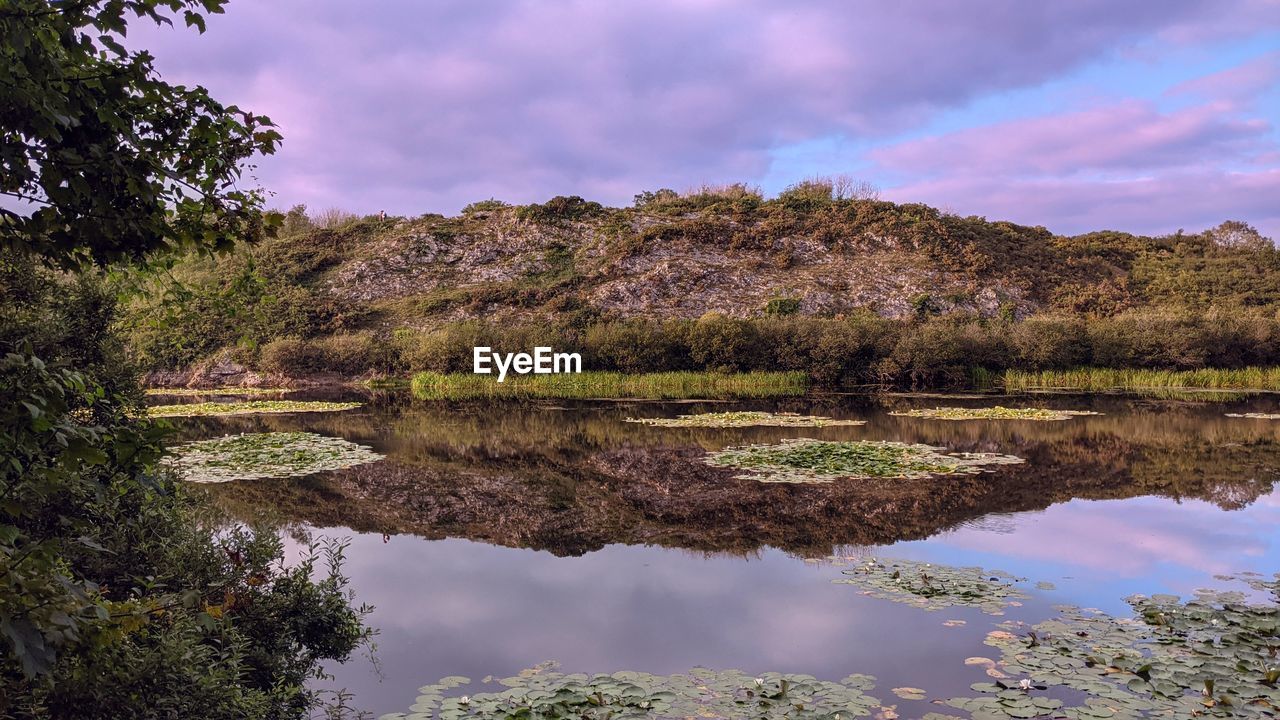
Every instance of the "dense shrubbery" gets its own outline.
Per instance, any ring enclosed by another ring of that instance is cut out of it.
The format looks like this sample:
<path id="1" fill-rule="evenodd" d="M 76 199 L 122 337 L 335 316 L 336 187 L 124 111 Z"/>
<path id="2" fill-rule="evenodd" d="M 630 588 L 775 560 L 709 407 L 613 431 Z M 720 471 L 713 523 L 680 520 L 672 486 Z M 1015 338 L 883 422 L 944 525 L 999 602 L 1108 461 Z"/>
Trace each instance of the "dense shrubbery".
<path id="1" fill-rule="evenodd" d="M 1280 321 L 1272 317 L 1236 313 L 1153 311 L 1129 311 L 1113 317 L 1088 319 L 1059 315 L 1041 315 L 1019 320 L 953 315 L 894 320 L 864 312 L 843 318 L 772 316 L 744 319 L 711 314 L 697 320 L 620 320 L 594 323 L 582 328 L 569 324 L 539 323 L 516 325 L 471 321 L 444 324 L 430 331 L 401 330 L 386 339 L 367 334 L 278 340 L 262 347 L 259 368 L 285 374 L 336 372 L 348 375 L 429 371 L 447 373 L 470 372 L 473 346 L 488 346 L 500 352 L 520 352 L 541 344 L 581 352 L 587 369 L 637 373 L 682 370 L 744 371 L 803 370 L 820 386 L 832 387 L 847 384 L 888 384 L 906 386 L 944 386 L 968 383 L 972 369 L 1054 370 L 1083 366 L 1180 369 L 1204 367 L 1236 368 L 1259 365 L 1280 365 Z"/>
<path id="2" fill-rule="evenodd" d="M 321 709 L 307 684 L 325 660 L 343 660 L 369 635 L 340 575 L 341 546 L 318 547 L 287 566 L 280 536 L 211 520 L 199 502 L 159 465 L 165 427 L 144 419 L 135 378 L 116 330 L 116 288 L 106 280 L 126 262 L 164 263 L 164 253 L 178 246 L 205 254 L 258 238 L 282 220 L 262 213 L 260 192 L 238 190 L 244 160 L 274 148 L 279 137 L 267 118 L 216 102 L 201 86 L 168 85 L 155 71 L 149 54 L 118 43 L 135 19 L 204 28 L 203 14 L 222 12 L 223 0 L 147 0 L 52 3 L 45 0 L 11 0 L 0 14 L 0 82 L 5 88 L 0 169 L 6 193 L 30 200 L 30 206 L 0 211 L 0 630 L 0 717 L 17 719 L 178 718 L 281 720 L 303 718 Z M 295 275 L 278 284 L 256 272 L 253 257 L 236 256 L 214 293 L 190 293 L 181 285 L 148 309 L 153 313 L 173 298 L 180 312 L 167 319 L 195 335 L 172 343 L 143 338 L 176 363 L 243 339 L 246 354 L 255 354 L 254 337 L 235 334 L 243 316 L 260 336 L 323 317 Z M 316 254 L 309 246 L 293 263 L 312 262 Z"/>
<path id="3" fill-rule="evenodd" d="M 0 361 L 0 480 L 0 639 L 8 651 L 0 665 L 0 717 L 140 717 L 283 718 L 303 715 L 316 699 L 305 687 L 323 659 L 345 659 L 367 636 L 359 610 L 352 609 L 340 570 L 340 548 L 317 548 L 309 560 L 285 568 L 280 540 L 274 533 L 224 528 L 202 516 L 203 506 L 154 465 L 160 453 L 161 428 L 138 420 L 138 395 L 119 340 L 106 331 L 114 312 L 114 294 L 92 273 L 64 278 L 9 257 L 0 262 L 0 342 L 6 354 Z"/>

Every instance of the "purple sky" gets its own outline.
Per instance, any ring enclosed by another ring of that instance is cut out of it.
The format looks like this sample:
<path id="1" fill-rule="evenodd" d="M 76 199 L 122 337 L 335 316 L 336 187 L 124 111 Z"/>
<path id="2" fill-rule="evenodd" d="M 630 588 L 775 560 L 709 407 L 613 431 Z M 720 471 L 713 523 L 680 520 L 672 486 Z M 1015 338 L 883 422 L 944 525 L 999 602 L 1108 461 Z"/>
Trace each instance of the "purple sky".
<path id="1" fill-rule="evenodd" d="M 280 153 L 261 162 L 255 177 L 276 194 L 272 204 L 416 215 L 428 211 L 452 213 L 471 201 L 493 197 L 521 204 L 567 193 L 622 206 L 641 190 L 742 181 L 772 193 L 807 175 L 845 173 L 876 183 L 887 200 L 925 202 L 955 212 L 1040 225 L 1065 234 L 1106 227 L 1147 233 L 1200 228 L 1239 218 L 1280 239 L 1280 0 L 1125 0 L 913 2 L 710 0 L 382 0 L 362 3 L 325 0 L 232 0 L 225 15 L 211 18 L 208 33 L 136 26 L 132 41 L 155 52 L 160 70 L 170 80 L 207 85 L 221 98 L 272 117 L 286 137 Z"/>

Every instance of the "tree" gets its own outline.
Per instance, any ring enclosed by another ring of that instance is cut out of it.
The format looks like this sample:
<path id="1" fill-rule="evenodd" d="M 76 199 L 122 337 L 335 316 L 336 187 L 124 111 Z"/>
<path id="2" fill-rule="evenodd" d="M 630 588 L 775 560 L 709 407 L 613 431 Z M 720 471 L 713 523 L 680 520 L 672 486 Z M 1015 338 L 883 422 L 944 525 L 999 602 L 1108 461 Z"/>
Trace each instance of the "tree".
<path id="1" fill-rule="evenodd" d="M 371 634 L 362 622 L 367 609 L 351 607 L 341 565 L 341 545 L 314 546 L 301 563 L 285 566 L 279 535 L 202 522 L 203 507 L 159 464 L 165 428 L 139 417 L 134 379 L 118 354 L 112 326 L 115 293 L 102 284 L 102 270 L 114 264 L 154 261 L 167 249 L 220 250 L 238 239 L 252 240 L 275 224 L 263 218 L 260 192 L 236 187 L 250 157 L 274 150 L 280 138 L 268 119 L 214 101 L 203 88 L 169 85 L 154 72 L 151 55 L 123 47 L 129 21 L 182 22 L 203 31 L 203 14 L 221 12 L 224 0 L 0 0 L 0 192 L 9 202 L 0 209 L 0 718 L 121 718 L 125 717 L 301 718 L 317 703 L 307 684 L 323 660 L 343 660 Z"/>
<path id="2" fill-rule="evenodd" d="M 139 19 L 172 26 L 175 18 L 203 32 L 206 13 L 221 13 L 226 0 L 0 0 L 0 194 L 10 199 L 0 210 L 0 244 L 66 268 L 139 259 L 163 248 L 229 248 L 236 239 L 251 239 L 264 230 L 260 190 L 238 188 L 247 160 L 257 153 L 273 153 L 281 137 L 268 118 L 215 101 L 203 87 L 172 85 L 159 78 L 149 52 L 128 50 L 124 44 L 130 20 Z"/>

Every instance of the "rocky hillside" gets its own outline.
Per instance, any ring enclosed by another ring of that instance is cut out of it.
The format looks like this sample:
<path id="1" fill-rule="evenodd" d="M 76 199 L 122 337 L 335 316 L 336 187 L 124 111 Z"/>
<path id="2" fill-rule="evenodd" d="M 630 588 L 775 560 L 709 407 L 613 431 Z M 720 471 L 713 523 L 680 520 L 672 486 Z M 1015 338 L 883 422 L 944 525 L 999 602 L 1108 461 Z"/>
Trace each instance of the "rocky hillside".
<path id="1" fill-rule="evenodd" d="M 304 232 L 292 242 L 328 247 L 337 252 L 330 265 L 310 279 L 316 289 L 342 303 L 428 323 L 434 320 L 552 313 L 587 308 L 609 317 L 650 316 L 696 318 L 712 311 L 742 318 L 775 311 L 830 316 L 865 308 L 888 318 L 954 310 L 990 316 L 1002 311 L 1022 315 L 1050 308 L 1078 311 L 1164 300 L 1171 287 L 1159 287 L 1161 264 L 1179 273 L 1191 270 L 1213 285 L 1213 269 L 1239 270 L 1239 283 L 1219 294 L 1224 301 L 1243 292 L 1253 301 L 1275 301 L 1276 281 L 1254 288 L 1249 267 L 1270 244 L 1233 225 L 1215 235 L 1142 238 L 1116 233 L 1100 233 L 1072 238 L 1056 237 L 1044 228 L 945 215 L 930 207 L 871 201 L 760 201 L 755 198 L 711 196 L 614 211 L 576 198 L 557 198 L 544 205 L 514 207 L 482 202 L 458 217 L 354 221 L 341 228 Z M 1274 251 L 1263 263 L 1275 267 Z"/>
<path id="2" fill-rule="evenodd" d="M 770 201 L 739 187 L 690 194 L 650 193 L 629 209 L 606 208 L 579 198 L 559 197 L 540 205 L 510 206 L 493 200 L 474 204 L 455 217 L 309 219 L 301 208 L 290 212 L 280 236 L 222 258 L 185 258 L 127 310 L 125 322 L 147 365 L 177 367 L 230 347 L 254 349 L 274 339 L 427 332 L 468 318 L 515 326 L 541 321 L 580 328 L 629 318 L 696 319 L 712 313 L 733 318 L 785 315 L 836 318 L 856 314 L 911 320 L 945 316 L 1015 320 L 1042 314 L 1107 317 L 1135 307 L 1240 308 L 1272 314 L 1280 305 L 1280 255 L 1271 243 L 1241 223 L 1228 223 L 1208 232 L 1152 238 L 1107 231 L 1065 238 L 1042 228 L 947 214 L 926 206 L 834 197 L 822 188 L 798 188 Z"/>

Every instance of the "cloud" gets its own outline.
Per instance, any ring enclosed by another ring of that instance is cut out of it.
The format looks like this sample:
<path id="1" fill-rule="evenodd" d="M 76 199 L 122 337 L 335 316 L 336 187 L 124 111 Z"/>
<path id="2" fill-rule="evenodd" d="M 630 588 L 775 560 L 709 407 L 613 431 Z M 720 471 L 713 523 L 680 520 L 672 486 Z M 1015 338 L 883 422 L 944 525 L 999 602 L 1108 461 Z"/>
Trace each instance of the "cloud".
<path id="1" fill-rule="evenodd" d="M 1173 29 L 1223 5 L 1202 0 L 1173 0 L 1160 4 L 1103 0 L 1054 4 L 994 0 L 982 3 L 882 3 L 679 0 L 475 3 L 470 1 L 349 3 L 280 0 L 270 3 L 232 2 L 201 39 L 186 31 L 135 30 L 131 40 L 154 50 L 162 73 L 176 80 L 205 84 L 219 96 L 270 116 L 280 124 L 286 140 L 278 156 L 264 160 L 258 175 L 284 206 L 294 202 L 409 213 L 456 209 L 468 201 L 491 196 L 525 202 L 567 192 L 623 204 L 639 189 L 758 178 L 767 171 L 773 148 L 835 134 L 865 138 L 885 138 L 987 94 L 1045 83 L 1151 34 Z"/>
<path id="2" fill-rule="evenodd" d="M 1221 161 L 1253 156 L 1267 146 L 1262 142 L 1272 127 L 1262 119 L 1231 117 L 1222 105 L 1203 105 L 1163 114 L 1148 102 L 1129 100 L 1105 107 L 987 125 L 958 132 L 905 142 L 872 151 L 869 157 L 887 169 L 922 175 L 950 174 L 959 169 L 972 174 L 1045 174 L 1064 175 L 1095 171 L 1140 170 L 1171 166 L 1184 166 L 1205 160 Z"/>
<path id="3" fill-rule="evenodd" d="M 1280 167 L 1252 172 L 1232 172 L 1210 169 L 1173 172 L 1152 176 L 1113 180 L 1082 178 L 1011 179 L 999 176 L 966 175 L 904 184 L 883 192 L 887 199 L 930 203 L 963 214 L 978 214 L 1033 225 L 1043 225 L 1056 232 L 1076 233 L 1102 229 L 1116 229 L 1134 232 L 1165 233 L 1184 228 L 1191 232 L 1213 226 L 1227 219 L 1243 219 L 1255 225 L 1264 235 L 1280 239 L 1280 208 L 1274 200 L 1280 196 Z"/>
<path id="4" fill-rule="evenodd" d="M 1190 95 L 1230 102 L 1250 104 L 1262 93 L 1280 83 L 1280 50 L 1259 56 L 1237 66 L 1181 83 L 1170 89 L 1169 95 Z"/>

